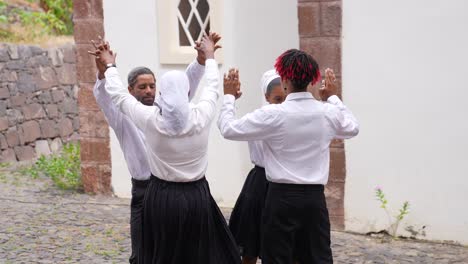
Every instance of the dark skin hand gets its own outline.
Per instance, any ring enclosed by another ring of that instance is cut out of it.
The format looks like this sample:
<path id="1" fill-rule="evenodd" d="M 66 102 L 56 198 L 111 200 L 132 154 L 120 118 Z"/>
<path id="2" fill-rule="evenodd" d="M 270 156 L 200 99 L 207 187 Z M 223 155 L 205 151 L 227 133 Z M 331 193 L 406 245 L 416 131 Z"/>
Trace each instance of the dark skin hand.
<path id="1" fill-rule="evenodd" d="M 323 101 L 327 101 L 330 96 L 337 95 L 337 91 L 336 78 L 334 73 L 332 69 L 327 68 L 325 71 L 325 78 L 326 79 L 322 80 L 322 85 L 320 89 L 319 90 L 320 97 Z"/>
<path id="2" fill-rule="evenodd" d="M 205 65 L 206 58 L 205 53 L 200 50 L 201 41 L 196 41 L 195 44 L 196 44 L 194 48 L 197 50 L 197 62 L 201 65 Z M 221 38 L 222 37 L 218 34 L 214 32 L 210 32 L 208 36 L 212 39 L 215 45 L 215 51 L 222 47 L 219 45 L 217 45 L 217 43 Z"/>
<path id="3" fill-rule="evenodd" d="M 241 82 L 240 84 L 239 77 L 239 73 L 238 69 L 231 68 L 228 72 L 228 73 L 224 75 L 224 79 L 223 83 L 224 89 L 224 93 L 225 95 L 230 94 L 234 96 L 236 100 L 240 98 L 242 94 L 240 90 Z"/>

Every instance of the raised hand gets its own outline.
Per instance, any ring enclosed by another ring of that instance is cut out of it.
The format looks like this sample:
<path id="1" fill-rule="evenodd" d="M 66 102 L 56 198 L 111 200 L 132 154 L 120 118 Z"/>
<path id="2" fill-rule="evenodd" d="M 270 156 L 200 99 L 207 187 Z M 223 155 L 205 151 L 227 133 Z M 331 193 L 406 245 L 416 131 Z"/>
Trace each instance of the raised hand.
<path id="1" fill-rule="evenodd" d="M 197 50 L 197 60 L 199 64 L 204 65 L 207 58 L 201 47 L 203 39 L 203 37 L 201 41 L 196 41 L 195 44 L 196 44 L 194 48 Z M 218 34 L 214 32 L 212 32 L 207 36 L 213 41 L 214 45 L 214 51 L 215 51 L 223 46 L 217 45 L 217 43 L 221 38 L 222 37 Z"/>
<path id="2" fill-rule="evenodd" d="M 96 49 L 94 52 L 88 51 L 88 53 L 96 57 L 95 61 L 100 75 L 104 73 L 107 67 L 107 65 L 114 64 L 116 59 L 117 54 L 111 50 L 110 51 L 110 47 L 109 42 L 105 41 L 99 36 L 99 43 L 94 42 L 96 41 L 91 40 L 91 42 Z"/>
<path id="3" fill-rule="evenodd" d="M 239 78 L 239 73 L 238 69 L 231 68 L 228 72 L 229 73 L 224 75 L 224 80 L 223 84 L 224 88 L 224 94 L 230 94 L 234 96 L 236 100 L 241 97 L 242 93 L 240 90 L 240 86 L 241 84 Z"/>
<path id="4" fill-rule="evenodd" d="M 333 95 L 337 95 L 337 91 L 336 78 L 334 73 L 332 69 L 327 68 L 325 71 L 325 78 L 326 79 L 322 80 L 322 85 L 320 89 L 319 88 L 319 93 L 322 100 L 324 101 L 328 100 L 329 97 Z"/>

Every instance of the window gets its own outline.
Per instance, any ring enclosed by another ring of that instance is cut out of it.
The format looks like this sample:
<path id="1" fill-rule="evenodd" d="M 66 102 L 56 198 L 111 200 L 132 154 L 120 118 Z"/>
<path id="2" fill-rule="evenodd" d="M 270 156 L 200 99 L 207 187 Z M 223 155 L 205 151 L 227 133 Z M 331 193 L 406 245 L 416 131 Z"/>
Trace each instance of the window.
<path id="1" fill-rule="evenodd" d="M 164 64 L 189 64 L 194 58 L 195 52 L 193 48 L 195 41 L 200 40 L 204 32 L 214 31 L 222 34 L 220 24 L 220 14 L 221 0 L 158 0 L 158 18 L 160 62 Z M 218 62 L 222 62 L 222 55 L 221 50 L 218 50 L 216 56 Z"/>

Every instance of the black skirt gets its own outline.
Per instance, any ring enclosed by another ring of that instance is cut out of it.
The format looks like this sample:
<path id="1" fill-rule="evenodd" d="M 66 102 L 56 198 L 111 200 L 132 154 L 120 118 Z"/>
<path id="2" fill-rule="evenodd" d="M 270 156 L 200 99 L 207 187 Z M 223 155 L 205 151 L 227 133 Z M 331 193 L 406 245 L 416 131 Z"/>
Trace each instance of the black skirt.
<path id="1" fill-rule="evenodd" d="M 238 249 L 221 212 L 211 195 L 208 184 L 205 178 L 192 182 L 168 182 L 152 176 L 145 197 L 143 219 L 143 243 L 140 263 L 147 264 L 239 264 L 240 260 Z"/>
<path id="2" fill-rule="evenodd" d="M 251 257 L 260 257 L 261 241 L 262 212 L 264 207 L 266 194 L 268 189 L 268 182 L 266 179 L 265 169 L 256 165 L 250 172 L 247 177 L 240 194 L 237 200 L 229 221 L 229 227 L 240 249 L 242 256 Z"/>

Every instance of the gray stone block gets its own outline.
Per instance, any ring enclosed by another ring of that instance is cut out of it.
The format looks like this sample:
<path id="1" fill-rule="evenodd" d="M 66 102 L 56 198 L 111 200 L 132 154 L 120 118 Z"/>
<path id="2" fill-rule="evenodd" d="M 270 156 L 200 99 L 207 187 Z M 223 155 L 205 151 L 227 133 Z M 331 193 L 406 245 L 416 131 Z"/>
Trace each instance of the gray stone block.
<path id="1" fill-rule="evenodd" d="M 63 65 L 63 58 L 64 56 L 61 50 L 56 48 L 52 48 L 48 50 L 48 57 L 49 57 L 51 61 L 53 66 L 59 66 Z"/>
<path id="2" fill-rule="evenodd" d="M 0 131 L 3 131 L 9 128 L 9 124 L 8 117 L 0 117 Z"/>
<path id="3" fill-rule="evenodd" d="M 0 149 L 3 150 L 8 148 L 8 144 L 4 135 L 0 133 Z"/>
<path id="4" fill-rule="evenodd" d="M 0 62 L 6 62 L 10 60 L 7 50 L 3 47 L 1 47 L 0 50 Z"/>
<path id="5" fill-rule="evenodd" d="M 62 138 L 66 137 L 70 135 L 74 132 L 73 129 L 72 121 L 71 120 L 67 118 L 64 118 L 58 122 L 57 127 L 59 134 Z"/>
<path id="6" fill-rule="evenodd" d="M 59 89 L 55 90 L 52 90 L 51 95 L 52 93 L 52 98 L 54 103 L 62 102 L 65 97 L 65 92 L 63 90 Z"/>
<path id="7" fill-rule="evenodd" d="M 73 127 L 74 131 L 78 132 L 80 127 L 79 116 L 77 116 L 73 118 Z"/>
<path id="8" fill-rule="evenodd" d="M 0 162 L 6 163 L 7 162 L 15 162 L 17 161 L 15 151 L 12 149 L 10 148 L 3 151 L 2 152 L 0 156 Z"/>
<path id="9" fill-rule="evenodd" d="M 17 109 L 7 109 L 6 112 L 7 112 L 7 116 L 9 121 L 9 126 L 13 126 L 17 124 L 21 123 L 24 121 L 24 117 L 21 112 Z"/>
<path id="10" fill-rule="evenodd" d="M 45 118 L 46 116 L 44 109 L 43 110 L 42 105 L 36 103 L 34 104 L 30 104 L 22 107 L 22 111 L 24 116 L 24 119 L 27 120 L 38 119 Z"/>
<path id="11" fill-rule="evenodd" d="M 27 61 L 26 66 L 30 68 L 32 68 L 50 66 L 49 58 L 46 56 L 42 55 L 40 56 L 36 56 L 32 57 Z"/>
<path id="12" fill-rule="evenodd" d="M 33 55 L 33 56 L 42 55 L 47 55 L 47 51 L 37 46 L 30 46 L 31 51 Z"/>
<path id="13" fill-rule="evenodd" d="M 40 120 L 41 136 L 43 138 L 53 138 L 59 135 L 56 127 L 56 123 L 52 120 L 42 120 L 41 122 Z"/>
<path id="14" fill-rule="evenodd" d="M 21 126 L 22 132 L 23 130 L 23 135 L 25 143 L 28 143 L 33 142 L 39 138 L 40 138 L 41 134 L 40 127 L 37 121 L 31 120 L 32 121 L 27 121 L 22 124 Z"/>
<path id="15" fill-rule="evenodd" d="M 35 158 L 36 157 L 34 149 L 30 146 L 18 146 L 14 148 L 16 155 L 17 159 L 20 161 L 30 160 Z"/>
<path id="16" fill-rule="evenodd" d="M 53 119 L 59 117 L 59 114 L 57 105 L 53 104 L 49 104 L 45 106 L 46 114 L 47 112 L 48 117 Z"/>
<path id="17" fill-rule="evenodd" d="M 19 95 L 12 96 L 10 99 L 10 107 L 14 107 L 21 106 L 25 105 L 27 97 L 25 94 L 17 94 Z"/>
<path id="18" fill-rule="evenodd" d="M 18 77 L 16 72 L 15 71 L 6 69 L 0 75 L 0 80 L 10 82 L 14 82 L 18 81 Z"/>
<path id="19" fill-rule="evenodd" d="M 15 128 L 17 127 L 11 127 L 6 133 L 6 140 L 9 147 L 14 147 L 20 145 L 20 136 L 19 131 Z"/>
<path id="20" fill-rule="evenodd" d="M 65 98 L 63 102 L 59 104 L 60 109 L 62 113 L 69 114 L 78 114 L 78 106 L 77 101 L 69 98 Z"/>
<path id="21" fill-rule="evenodd" d="M 17 48 L 18 54 L 20 59 L 25 59 L 29 58 L 33 56 L 33 54 L 29 46 L 23 45 L 19 45 Z"/>
<path id="22" fill-rule="evenodd" d="M 14 61 L 10 61 L 6 63 L 6 68 L 10 70 L 20 70 L 25 68 L 25 62 L 21 60 L 16 60 Z"/>
<path id="23" fill-rule="evenodd" d="M 10 95 L 9 91 L 7 87 L 4 87 L 0 88 L 0 99 L 5 99 L 10 97 Z"/>
<path id="24" fill-rule="evenodd" d="M 49 89 L 59 84 L 58 81 L 56 73 L 51 67 L 39 67 L 37 73 L 36 77 L 38 88 L 42 90 Z"/>
<path id="25" fill-rule="evenodd" d="M 61 138 L 58 137 L 54 139 L 50 142 L 50 150 L 54 153 L 59 153 L 61 150 L 63 145 L 62 142 Z"/>
<path id="26" fill-rule="evenodd" d="M 66 63 L 76 63 L 76 54 L 75 47 L 71 45 L 69 46 L 67 46 L 63 47 L 63 61 Z"/>
<path id="27" fill-rule="evenodd" d="M 49 91 L 44 91 L 40 93 L 38 97 L 38 101 L 42 104 L 48 104 L 52 102 L 52 97 Z"/>
<path id="28" fill-rule="evenodd" d="M 12 94 L 12 96 L 17 94 L 18 92 L 18 87 L 16 83 L 10 83 L 9 85 L 8 83 L 8 87 L 10 94 L 11 96 Z"/>
<path id="29" fill-rule="evenodd" d="M 0 100 L 0 116 L 6 116 L 6 111 L 8 103 L 7 100 Z"/>
<path id="30" fill-rule="evenodd" d="M 15 45 L 8 45 L 8 48 L 7 48 L 9 56 L 10 56 L 10 59 L 15 60 L 19 59 L 18 47 Z"/>
<path id="31" fill-rule="evenodd" d="M 70 64 L 66 63 L 61 67 L 56 69 L 58 78 L 60 83 L 64 85 L 72 85 L 77 83 L 76 72 L 76 68 L 75 64 Z"/>
<path id="32" fill-rule="evenodd" d="M 51 154 L 51 149 L 50 151 L 49 145 L 47 141 L 48 140 L 39 140 L 35 142 L 35 151 L 37 156 L 41 156 L 42 155 L 47 156 Z"/>

